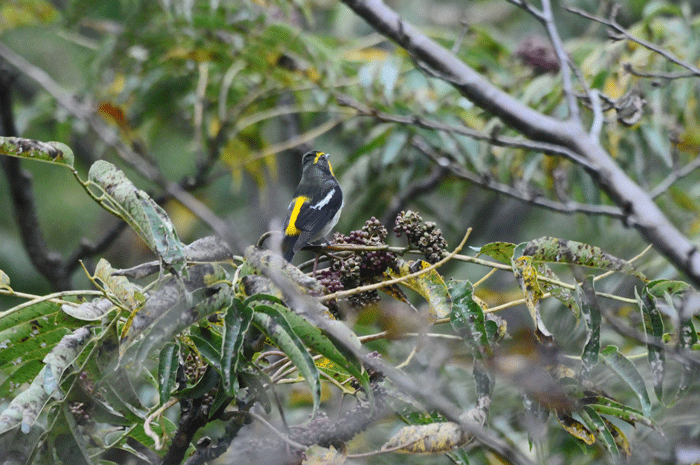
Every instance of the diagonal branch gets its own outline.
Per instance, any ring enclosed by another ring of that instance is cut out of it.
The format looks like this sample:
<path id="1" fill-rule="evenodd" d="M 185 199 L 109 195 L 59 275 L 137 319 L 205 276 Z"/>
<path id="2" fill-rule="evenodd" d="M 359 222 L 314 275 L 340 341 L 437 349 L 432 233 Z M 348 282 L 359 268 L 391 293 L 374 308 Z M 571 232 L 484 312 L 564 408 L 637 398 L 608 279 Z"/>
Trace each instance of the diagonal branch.
<path id="1" fill-rule="evenodd" d="M 414 60 L 423 66 L 435 70 L 435 74 L 450 83 L 463 95 L 480 107 L 498 117 L 507 125 L 536 141 L 562 145 L 586 160 L 586 169 L 594 181 L 625 214 L 624 221 L 626 225 L 634 227 L 679 269 L 685 272 L 694 283 L 700 285 L 700 254 L 695 246 L 672 224 L 647 193 L 628 176 L 579 122 L 573 120 L 561 121 L 532 109 L 492 84 L 452 53 L 404 21 L 380 0 L 342 0 L 345 4 L 377 30 L 411 53 Z"/>

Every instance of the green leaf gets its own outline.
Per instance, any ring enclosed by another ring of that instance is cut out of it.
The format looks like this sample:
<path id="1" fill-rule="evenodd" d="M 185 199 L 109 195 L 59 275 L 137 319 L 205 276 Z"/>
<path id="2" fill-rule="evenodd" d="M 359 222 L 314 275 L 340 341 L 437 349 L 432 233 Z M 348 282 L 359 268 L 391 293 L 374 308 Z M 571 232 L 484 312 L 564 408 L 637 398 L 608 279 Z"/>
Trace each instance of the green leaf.
<path id="1" fill-rule="evenodd" d="M 600 395 L 588 395 L 580 399 L 580 404 L 588 406 L 600 413 L 618 418 L 634 426 L 639 423 L 658 431 L 658 427 L 654 424 L 652 420 L 644 416 L 643 412 L 639 410 L 621 403 L 608 397 Z"/>
<path id="2" fill-rule="evenodd" d="M 635 287 L 635 297 L 642 313 L 645 332 L 650 340 L 647 344 L 647 358 L 651 366 L 654 377 L 653 383 L 656 396 L 659 401 L 663 402 L 662 398 L 663 392 L 663 382 L 665 371 L 665 354 L 663 348 L 658 346 L 662 339 L 664 331 L 664 326 L 662 317 L 657 307 L 657 300 L 649 294 L 646 288 L 642 291 L 644 296 L 640 297 Z"/>
<path id="3" fill-rule="evenodd" d="M 310 389 L 313 400 L 313 407 L 312 416 L 315 414 L 320 404 L 321 388 L 318 371 L 312 358 L 305 348 L 302 342 L 282 314 L 276 309 L 268 305 L 258 304 L 254 308 L 253 321 L 257 327 L 267 335 L 287 356 L 296 367 L 304 378 Z"/>
<path id="4" fill-rule="evenodd" d="M 416 292 L 425 298 L 429 305 L 429 316 L 432 321 L 448 317 L 450 313 L 450 308 L 452 303 L 448 289 L 442 276 L 434 269 L 414 278 L 403 280 L 400 284 Z M 397 267 L 387 269 L 387 273 L 393 278 L 406 276 L 431 266 L 428 262 L 422 260 L 410 261 L 406 261 L 398 259 Z"/>
<path id="5" fill-rule="evenodd" d="M 603 349 L 600 353 L 604 358 L 604 362 L 624 381 L 631 387 L 639 399 L 645 416 L 649 416 L 651 408 L 651 404 L 643 377 L 641 375 L 633 364 L 623 355 L 619 351 L 617 347 L 610 345 Z"/>
<path id="6" fill-rule="evenodd" d="M 140 286 L 132 283 L 124 276 L 113 276 L 114 270 L 111 266 L 108 261 L 104 259 L 100 259 L 95 270 L 95 277 L 101 280 L 106 288 L 127 310 L 132 311 L 141 307 L 146 299 Z"/>
<path id="7" fill-rule="evenodd" d="M 645 276 L 628 262 L 613 256 L 599 248 L 591 245 L 569 240 L 550 237 L 543 237 L 529 242 L 523 250 L 523 255 L 532 257 L 534 261 L 551 262 L 573 264 L 607 270 L 620 271 L 646 281 Z"/>
<path id="8" fill-rule="evenodd" d="M 222 356 L 221 363 L 223 386 L 229 396 L 235 396 L 237 388 L 237 381 L 238 367 L 242 353 L 242 347 L 245 340 L 245 336 L 248 330 L 253 317 L 253 311 L 250 306 L 244 305 L 239 299 L 233 299 L 231 307 L 229 307 L 224 317 L 224 329 L 221 350 Z"/>
<path id="9" fill-rule="evenodd" d="M 296 335 L 302 340 L 305 346 L 324 356 L 328 360 L 329 360 L 342 371 L 356 378 L 362 385 L 370 396 L 372 391 L 370 390 L 368 373 L 364 372 L 360 360 L 356 357 L 354 353 L 342 349 L 342 345 L 334 343 L 332 338 L 328 336 L 301 316 L 279 304 L 273 304 L 274 308 L 283 315 Z M 361 344 L 358 338 L 355 345 Z M 318 363 L 322 366 L 322 361 Z"/>
<path id="10" fill-rule="evenodd" d="M 544 324 L 541 318 L 540 309 L 540 300 L 544 294 L 539 284 L 537 271 L 533 264 L 533 257 L 520 255 L 519 251 L 523 249 L 522 244 L 515 249 L 511 264 L 514 275 L 518 283 L 525 298 L 526 304 L 536 328 L 535 333 L 538 339 L 551 340 L 553 337 Z"/>
<path id="11" fill-rule="evenodd" d="M 541 289 L 545 292 L 551 293 L 554 298 L 558 300 L 571 310 L 576 319 L 577 324 L 580 316 L 580 308 L 573 293 L 569 289 L 556 284 L 551 283 L 542 279 L 538 279 Z M 537 267 L 538 274 L 547 278 L 561 282 L 558 276 L 553 272 L 549 266 L 541 262 Z"/>
<path id="12" fill-rule="evenodd" d="M 561 426 L 572 436 L 582 441 L 587 445 L 591 445 L 595 443 L 595 436 L 585 425 L 567 414 L 561 413 L 557 413 L 556 417 Z"/>
<path id="13" fill-rule="evenodd" d="M 600 349 L 600 334 L 601 316 L 600 307 L 596 297 L 593 278 L 592 276 L 588 276 L 584 282 L 576 287 L 577 295 L 580 302 L 580 306 L 587 330 L 587 340 L 582 353 L 582 366 L 580 376 L 582 380 L 587 380 L 592 370 L 598 362 Z"/>
<path id="14" fill-rule="evenodd" d="M 485 319 L 483 310 L 473 298 L 473 287 L 469 281 L 457 281 L 450 283 L 450 293 L 453 301 L 452 310 L 450 316 L 450 322 L 456 333 L 460 335 L 465 341 L 468 346 L 473 349 L 476 357 L 480 359 L 491 355 L 491 350 L 485 326 Z"/>
<path id="15" fill-rule="evenodd" d="M 67 404 L 63 403 L 57 424 L 54 427 L 54 432 L 59 431 L 65 431 L 54 438 L 54 444 L 57 456 L 61 459 L 64 464 L 77 465 L 90 465 L 93 463 L 87 449 L 88 445 Z"/>
<path id="16" fill-rule="evenodd" d="M 68 315 L 79 320 L 86 321 L 94 321 L 102 319 L 107 314 L 111 311 L 116 308 L 113 302 L 106 298 L 96 298 L 91 301 L 83 303 L 77 306 L 68 304 L 64 304 L 61 306 L 61 310 Z"/>
<path id="17" fill-rule="evenodd" d="M 110 212 L 121 218 L 129 224 L 159 258 L 165 264 L 180 277 L 185 271 L 186 259 L 184 246 L 180 241 L 173 225 L 166 213 L 146 192 L 136 188 L 123 172 L 104 160 L 99 160 L 91 166 L 88 176 L 89 181 L 100 188 L 103 194 L 100 199 L 101 204 Z"/>
<path id="18" fill-rule="evenodd" d="M 43 142 L 35 140 L 15 137 L 0 137 L 0 155 L 7 155 L 32 160 L 42 161 L 65 166 L 73 167 L 74 161 L 74 155 L 71 149 L 63 143 L 57 142 Z"/>
<path id="19" fill-rule="evenodd" d="M 179 345 L 172 343 L 166 343 L 160 353 L 158 371 L 158 386 L 160 403 L 161 407 L 170 397 L 170 394 L 175 384 L 176 377 L 179 366 Z"/>
<path id="20" fill-rule="evenodd" d="M 516 248 L 516 244 L 505 242 L 494 242 L 482 246 L 477 255 L 487 255 L 502 263 L 510 265 L 514 250 Z"/>
<path id="21" fill-rule="evenodd" d="M 578 413 L 584 421 L 588 428 L 593 431 L 602 442 L 606 449 L 614 456 L 618 456 L 619 452 L 614 437 L 608 429 L 606 424 L 596 411 L 588 407 L 583 407 Z"/>
<path id="22" fill-rule="evenodd" d="M 221 364 L 222 356 L 220 349 L 222 346 L 222 338 L 208 330 L 203 330 L 197 326 L 193 326 L 190 330 L 190 334 L 188 336 L 194 344 L 200 355 L 214 368 L 221 372 Z"/>
<path id="23" fill-rule="evenodd" d="M 61 340 L 45 357 L 43 361 L 46 365 L 43 371 L 43 386 L 47 394 L 52 395 L 57 388 L 61 377 L 63 373 L 67 368 L 76 359 L 83 349 L 85 343 L 91 335 L 91 331 L 87 327 L 83 327 L 76 330 L 71 334 L 64 336 Z"/>
<path id="24" fill-rule="evenodd" d="M 217 370 L 210 366 L 208 366 L 204 374 L 197 382 L 194 386 L 178 391 L 174 394 L 179 398 L 185 398 L 196 399 L 201 397 L 210 392 L 219 382 L 221 378 Z"/>
<path id="25" fill-rule="evenodd" d="M 4 271 L 0 270 L 0 289 L 12 290 L 11 289 L 10 284 L 10 279 L 9 277 Z"/>

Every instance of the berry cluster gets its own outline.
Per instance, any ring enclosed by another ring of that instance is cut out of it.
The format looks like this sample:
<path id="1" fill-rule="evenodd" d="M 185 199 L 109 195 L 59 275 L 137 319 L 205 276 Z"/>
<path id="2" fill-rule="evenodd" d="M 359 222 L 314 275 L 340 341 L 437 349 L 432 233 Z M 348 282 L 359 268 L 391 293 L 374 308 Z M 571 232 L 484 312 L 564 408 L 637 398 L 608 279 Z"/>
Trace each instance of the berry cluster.
<path id="1" fill-rule="evenodd" d="M 75 418 L 78 425 L 83 426 L 90 420 L 90 417 L 83 402 L 69 402 L 69 409 Z"/>
<path id="2" fill-rule="evenodd" d="M 395 223 L 394 231 L 399 238 L 404 233 L 409 241 L 410 245 L 417 248 L 423 253 L 426 260 L 430 263 L 436 263 L 446 255 L 447 242 L 445 240 L 440 229 L 436 229 L 436 224 L 433 222 L 424 222 L 418 213 L 409 210 L 403 211 L 397 216 Z"/>
<path id="3" fill-rule="evenodd" d="M 395 263 L 397 255 L 381 250 L 375 251 L 358 251 L 346 257 L 332 260 L 330 267 L 319 272 L 319 281 L 330 293 L 345 289 L 352 289 L 365 284 L 373 283 L 377 277 L 382 275 L 387 268 Z M 335 232 L 334 239 L 335 244 L 350 244 L 366 246 L 384 246 L 388 233 L 385 227 L 373 216 L 361 229 L 350 232 L 347 236 Z M 380 299 L 377 290 L 351 295 L 348 300 L 355 307 L 367 306 Z"/>

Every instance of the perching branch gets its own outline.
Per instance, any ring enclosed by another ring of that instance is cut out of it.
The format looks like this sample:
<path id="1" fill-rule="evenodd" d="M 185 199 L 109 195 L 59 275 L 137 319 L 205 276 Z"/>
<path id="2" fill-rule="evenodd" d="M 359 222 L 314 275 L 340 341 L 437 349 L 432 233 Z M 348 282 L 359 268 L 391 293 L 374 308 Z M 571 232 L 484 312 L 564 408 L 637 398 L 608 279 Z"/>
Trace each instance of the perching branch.
<path id="1" fill-rule="evenodd" d="M 700 256 L 696 247 L 672 224 L 647 193 L 626 174 L 596 140 L 590 136 L 580 122 L 572 120 L 562 121 L 541 113 L 527 106 L 491 83 L 452 53 L 404 21 L 380 0 L 342 0 L 345 4 L 377 30 L 411 53 L 414 60 L 435 71 L 436 75 L 450 83 L 463 95 L 480 107 L 498 117 L 507 125 L 532 140 L 564 146 L 586 161 L 585 168 L 593 180 L 624 213 L 624 223 L 635 228 L 679 269 L 686 273 L 693 282 L 700 285 Z"/>

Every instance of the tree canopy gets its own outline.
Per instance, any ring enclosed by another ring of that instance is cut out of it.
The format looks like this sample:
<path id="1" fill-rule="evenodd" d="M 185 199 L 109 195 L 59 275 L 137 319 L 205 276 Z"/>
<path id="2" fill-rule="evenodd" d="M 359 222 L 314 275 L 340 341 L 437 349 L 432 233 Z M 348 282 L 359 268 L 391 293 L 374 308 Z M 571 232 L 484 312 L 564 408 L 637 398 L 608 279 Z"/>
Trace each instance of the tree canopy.
<path id="1" fill-rule="evenodd" d="M 386 4 L 379 0 L 319 2 L 183 0 L 163 1 L 14 0 L 0 4 L 0 232 L 0 463 L 126 464 L 277 463 L 679 463 L 700 462 L 697 452 L 698 334 L 700 259 L 696 245 L 700 207 L 697 110 L 700 15 L 691 2 L 637 1 L 622 5 L 582 1 L 426 1 Z M 346 205 L 329 243 L 310 244 L 289 263 L 280 256 L 282 224 L 301 172 L 301 156 L 311 149 L 328 153 Z"/>

